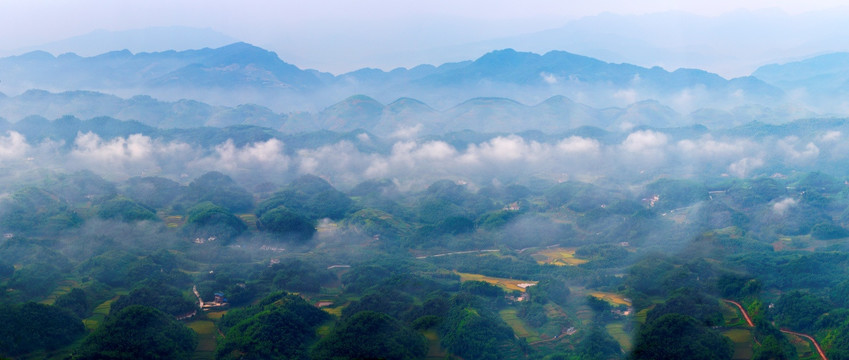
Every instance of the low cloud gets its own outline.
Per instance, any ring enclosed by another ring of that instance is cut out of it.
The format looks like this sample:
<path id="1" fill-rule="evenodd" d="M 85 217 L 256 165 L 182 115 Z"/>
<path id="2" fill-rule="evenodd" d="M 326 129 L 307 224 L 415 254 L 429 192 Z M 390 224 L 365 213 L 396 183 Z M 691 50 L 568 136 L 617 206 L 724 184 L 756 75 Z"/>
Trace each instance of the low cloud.
<path id="1" fill-rule="evenodd" d="M 213 153 L 209 156 L 193 161 L 190 166 L 194 168 L 205 169 L 213 169 L 226 172 L 255 171 L 267 171 L 284 172 L 288 170 L 290 159 L 284 152 L 284 146 L 283 142 L 277 139 L 271 139 L 267 141 L 251 143 L 241 147 L 235 146 L 232 140 L 228 140 L 224 143 L 215 146 Z"/>
<path id="2" fill-rule="evenodd" d="M 77 134 L 73 147 L 68 156 L 76 166 L 89 169 L 98 172 L 106 172 L 118 177 L 126 177 L 162 173 L 164 164 L 172 164 L 182 158 L 191 158 L 196 151 L 188 144 L 177 142 L 162 142 L 141 134 L 134 134 L 127 137 L 117 137 L 110 140 L 104 140 L 96 134 L 90 132 Z"/>
<path id="3" fill-rule="evenodd" d="M 649 130 L 642 131 L 637 131 L 630 134 L 627 137 L 622 143 L 623 150 L 632 153 L 639 153 L 641 152 L 657 150 L 666 145 L 668 141 L 668 139 L 666 135 L 662 133 Z"/>
<path id="4" fill-rule="evenodd" d="M 658 174 L 673 177 L 730 175 L 743 178 L 777 172 L 788 167 L 801 171 L 815 170 L 820 158 L 834 159 L 844 156 L 842 134 L 835 131 L 804 139 L 795 137 L 749 139 L 730 136 L 716 137 L 708 135 L 681 139 L 658 130 L 638 130 L 627 134 L 621 141 L 608 141 L 574 135 L 542 140 L 513 135 L 497 136 L 459 146 L 447 141 L 398 139 L 383 152 L 360 150 L 352 141 L 342 141 L 313 148 L 290 149 L 279 139 L 252 142 L 239 147 L 232 139 L 207 148 L 176 141 L 169 141 L 140 134 L 105 139 L 93 133 L 79 133 L 70 145 L 49 141 L 31 143 L 20 133 L 8 132 L 0 136 L 0 159 L 20 173 L 40 167 L 58 171 L 89 169 L 109 179 L 119 180 L 134 176 L 163 176 L 184 182 L 208 171 L 221 171 L 246 184 L 265 182 L 284 183 L 302 174 L 314 174 L 330 179 L 333 184 L 346 188 L 368 179 L 393 179 L 402 189 L 421 188 L 439 179 L 464 180 L 474 184 L 505 183 L 536 177 L 549 180 L 574 179 L 649 180 Z M 13 171 L 0 179 L 4 182 L 16 181 Z M 373 137 L 363 134 L 358 141 L 377 143 Z"/>
<path id="5" fill-rule="evenodd" d="M 554 75 L 550 73 L 544 72 L 540 72 L 540 76 L 543 80 L 545 82 L 550 85 L 553 85 L 558 83 L 557 77 Z"/>
<path id="6" fill-rule="evenodd" d="M 777 147 L 782 151 L 783 151 L 786 159 L 792 162 L 804 162 L 809 161 L 815 158 L 819 155 L 820 151 L 819 147 L 812 142 L 803 143 L 798 137 L 792 136 L 780 139 L 777 143 Z"/>
<path id="7" fill-rule="evenodd" d="M 792 198 L 785 198 L 773 204 L 772 210 L 776 215 L 784 216 L 789 209 L 793 207 L 797 204 L 796 200 Z"/>
<path id="8" fill-rule="evenodd" d="M 759 157 L 745 157 L 733 163 L 728 166 L 728 170 L 731 175 L 742 178 L 748 177 L 753 171 L 757 169 L 762 167 L 765 163 L 763 159 Z"/>
<path id="9" fill-rule="evenodd" d="M 5 136 L 0 136 L 0 159 L 5 160 L 11 160 L 22 159 L 29 154 L 31 147 L 22 134 L 14 131 L 8 131 Z"/>

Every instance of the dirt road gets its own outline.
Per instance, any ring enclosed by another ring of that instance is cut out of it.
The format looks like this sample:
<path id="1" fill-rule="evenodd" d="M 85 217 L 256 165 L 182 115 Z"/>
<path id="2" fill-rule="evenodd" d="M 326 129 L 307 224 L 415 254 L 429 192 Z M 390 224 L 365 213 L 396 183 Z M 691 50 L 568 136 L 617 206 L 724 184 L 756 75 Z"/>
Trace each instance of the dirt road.
<path id="1" fill-rule="evenodd" d="M 814 346 L 822 360 L 828 360 L 824 352 L 821 347 L 816 340 L 811 336 L 807 334 L 800 333 L 789 330 L 784 329 L 780 329 L 781 332 L 784 333 L 802 337 L 807 338 Z M 737 302 L 732 300 L 722 299 L 725 302 L 730 303 L 736 305 L 743 315 L 749 327 L 754 327 L 754 325 L 745 309 Z"/>

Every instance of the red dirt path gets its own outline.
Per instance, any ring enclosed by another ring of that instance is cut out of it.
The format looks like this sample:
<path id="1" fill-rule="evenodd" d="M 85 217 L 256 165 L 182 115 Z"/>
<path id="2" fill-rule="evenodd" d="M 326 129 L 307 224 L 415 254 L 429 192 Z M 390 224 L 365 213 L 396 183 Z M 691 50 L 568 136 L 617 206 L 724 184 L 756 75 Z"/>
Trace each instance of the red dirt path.
<path id="1" fill-rule="evenodd" d="M 816 340 L 811 336 L 807 334 L 799 333 L 784 329 L 780 329 L 781 332 L 802 337 L 806 338 L 811 341 L 814 345 L 820 357 L 824 360 L 828 360 L 824 352 Z M 743 315 L 749 327 L 755 327 L 749 316 L 743 307 L 737 302 L 732 300 L 722 299 L 725 302 L 733 304 L 737 306 Z"/>

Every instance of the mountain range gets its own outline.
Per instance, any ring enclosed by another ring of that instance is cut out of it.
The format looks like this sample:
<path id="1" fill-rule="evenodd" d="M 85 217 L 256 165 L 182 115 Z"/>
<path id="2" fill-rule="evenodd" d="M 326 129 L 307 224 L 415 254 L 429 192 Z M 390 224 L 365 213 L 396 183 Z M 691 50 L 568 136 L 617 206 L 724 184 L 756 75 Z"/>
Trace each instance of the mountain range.
<path id="1" fill-rule="evenodd" d="M 244 43 L 235 43 L 221 48 L 132 54 L 128 50 L 111 52 L 91 57 L 81 57 L 71 53 L 56 56 L 40 51 L 0 59 L 0 78 L 3 92 L 16 93 L 35 88 L 52 91 L 85 90 L 101 91 L 127 96 L 145 94 L 164 99 L 188 98 L 218 104 L 258 103 L 279 110 L 312 110 L 319 109 L 352 94 L 361 93 L 388 102 L 401 97 L 417 98 L 442 109 L 473 97 L 506 97 L 528 103 L 539 102 L 554 95 L 563 95 L 594 106 L 622 105 L 651 98 L 664 102 L 664 97 L 675 97 L 685 91 L 705 103 L 728 102 L 743 93 L 746 101 L 774 102 L 782 98 L 781 90 L 753 78 L 726 79 L 706 71 L 683 69 L 670 72 L 658 67 L 647 68 L 626 64 L 616 64 L 560 51 L 553 51 L 542 55 L 505 49 L 491 52 L 475 60 L 433 66 L 423 65 L 408 69 L 401 68 L 390 71 L 365 69 L 337 76 L 313 70 L 304 70 L 283 61 L 275 53 Z"/>
<path id="2" fill-rule="evenodd" d="M 87 58 L 69 53 L 57 56 L 40 51 L 0 59 L 0 89 L 17 96 L 0 96 L 0 116 L 13 121 L 33 114 L 53 118 L 69 114 L 83 118 L 109 116 L 165 128 L 244 124 L 259 125 L 290 132 L 324 129 L 343 131 L 363 129 L 384 135 L 414 131 L 429 133 L 470 129 L 495 132 L 531 130 L 555 131 L 589 125 L 610 129 L 626 129 L 636 125 L 679 126 L 697 123 L 720 129 L 755 120 L 774 123 L 841 109 L 842 99 L 821 95 L 845 92 L 849 78 L 847 54 L 832 54 L 798 62 L 763 66 L 751 76 L 729 79 L 698 69 L 679 69 L 671 72 L 659 67 L 647 68 L 629 64 L 619 64 L 561 51 L 538 54 L 505 49 L 488 53 L 475 60 L 384 71 L 369 68 L 339 75 L 299 68 L 282 60 L 274 53 L 246 43 L 236 43 L 218 48 L 133 54 L 125 49 Z"/>
<path id="3" fill-rule="evenodd" d="M 595 108 L 560 95 L 553 96 L 537 104 L 527 105 L 508 98 L 483 97 L 470 99 L 445 110 L 438 110 L 423 102 L 412 98 L 400 98 L 386 104 L 365 95 L 354 95 L 316 112 L 300 112 L 278 113 L 267 107 L 253 104 L 230 106 L 213 105 L 193 100 L 161 101 L 146 95 L 139 95 L 126 99 L 113 95 L 90 91 L 73 91 L 54 93 L 41 90 L 30 90 L 16 96 L 6 96 L 0 93 L 0 117 L 14 123 L 33 116 L 50 119 L 72 116 L 82 119 L 105 117 L 126 121 L 134 121 L 152 127 L 164 129 L 245 125 L 259 126 L 290 134 L 326 130 L 346 132 L 362 130 L 384 137 L 401 137 L 440 134 L 471 129 L 482 132 L 501 133 L 536 131 L 547 133 L 559 133 L 572 129 L 588 126 L 614 131 L 628 130 L 637 126 L 672 127 L 700 124 L 713 129 L 729 128 L 754 121 L 773 124 L 817 115 L 790 108 L 774 108 L 751 105 L 725 110 L 705 108 L 683 114 L 654 100 L 640 101 L 624 107 Z"/>

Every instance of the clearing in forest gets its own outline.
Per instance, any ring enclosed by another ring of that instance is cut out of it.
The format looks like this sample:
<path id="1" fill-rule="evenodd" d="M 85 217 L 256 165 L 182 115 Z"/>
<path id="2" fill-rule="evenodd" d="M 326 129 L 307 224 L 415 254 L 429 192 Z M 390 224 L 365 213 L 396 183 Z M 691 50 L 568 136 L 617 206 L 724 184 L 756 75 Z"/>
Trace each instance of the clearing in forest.
<path id="1" fill-rule="evenodd" d="M 518 317 L 516 309 L 505 309 L 498 312 L 503 321 L 509 325 L 513 330 L 516 336 L 526 339 L 528 343 L 540 340 L 539 334 L 535 331 L 531 329 Z"/>
<path id="2" fill-rule="evenodd" d="M 425 359 L 434 360 L 441 360 L 446 358 L 448 354 L 447 350 L 442 347 L 439 340 L 439 336 L 436 330 L 432 329 L 429 329 L 422 332 L 428 341 L 428 353 Z"/>
<path id="3" fill-rule="evenodd" d="M 722 335 L 731 339 L 734 345 L 734 353 L 732 359 L 751 359 L 753 355 L 753 338 L 750 330 L 742 329 L 732 329 L 722 332 Z"/>
<path id="4" fill-rule="evenodd" d="M 496 285 L 510 291 L 516 290 L 524 292 L 528 286 L 534 286 L 538 281 L 521 280 L 491 277 L 490 277 L 479 274 L 464 273 L 456 272 L 460 277 L 462 282 L 469 281 L 481 281 Z"/>
<path id="5" fill-rule="evenodd" d="M 209 359 L 211 360 L 215 358 L 216 340 L 218 335 L 216 326 L 212 321 L 206 320 L 197 320 L 186 323 L 186 326 L 192 329 L 198 336 L 198 345 L 193 355 L 192 359 Z"/>
<path id="6" fill-rule="evenodd" d="M 93 311 L 91 316 L 82 320 L 87 330 L 93 330 L 97 328 L 100 324 L 106 317 L 110 311 L 112 302 L 116 301 L 120 295 L 116 295 L 115 297 L 104 302 L 97 306 Z"/>
<path id="7" fill-rule="evenodd" d="M 619 294 L 606 292 L 595 291 L 588 293 L 595 297 L 606 301 L 615 305 L 620 305 L 631 306 L 631 301 Z"/>
<path id="8" fill-rule="evenodd" d="M 575 257 L 576 248 L 568 248 L 556 247 L 554 248 L 544 249 L 532 255 L 533 258 L 540 264 L 550 264 L 560 266 L 575 266 L 589 262 L 589 260 L 576 258 Z"/>
<path id="9" fill-rule="evenodd" d="M 607 324 L 605 327 L 609 335 L 614 338 L 625 352 L 629 352 L 632 348 L 631 335 L 626 332 L 624 328 L 625 324 L 621 322 Z"/>
<path id="10" fill-rule="evenodd" d="M 60 282 L 59 286 L 55 288 L 53 292 L 40 302 L 40 303 L 48 305 L 53 305 L 58 297 L 65 294 L 69 293 L 74 287 L 78 287 L 80 285 L 75 281 L 70 279 L 66 279 Z"/>

